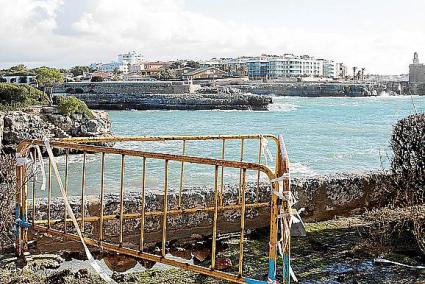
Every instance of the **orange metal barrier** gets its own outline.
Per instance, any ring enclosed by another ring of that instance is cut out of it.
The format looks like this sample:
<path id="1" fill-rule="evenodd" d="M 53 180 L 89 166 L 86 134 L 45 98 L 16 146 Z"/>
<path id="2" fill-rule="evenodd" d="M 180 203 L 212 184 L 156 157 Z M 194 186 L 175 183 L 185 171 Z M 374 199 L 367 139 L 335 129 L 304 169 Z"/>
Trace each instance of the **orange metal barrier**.
<path id="1" fill-rule="evenodd" d="M 218 136 L 161 136 L 86 138 L 74 138 L 49 141 L 52 149 L 61 150 L 65 155 L 64 181 L 65 191 L 69 191 L 67 184 L 69 173 L 68 161 L 71 153 L 78 152 L 83 154 L 81 181 L 81 211 L 78 220 L 82 233 L 86 223 L 95 223 L 99 225 L 98 236 L 83 236 L 87 245 L 138 258 L 174 266 L 237 283 L 276 283 L 276 268 L 278 233 L 278 214 L 291 210 L 285 200 L 280 200 L 277 194 L 271 194 L 269 202 L 259 203 L 260 173 L 265 174 L 270 181 L 288 172 L 288 162 L 278 138 L 271 135 L 220 135 Z M 27 247 L 29 226 L 36 231 L 46 232 L 50 235 L 78 241 L 79 237 L 66 227 L 72 220 L 68 218 L 65 210 L 63 219 L 53 219 L 51 214 L 52 190 L 52 162 L 49 157 L 49 166 L 47 182 L 47 219 L 36 220 L 36 195 L 35 181 L 32 181 L 32 198 L 28 195 L 31 176 L 27 164 L 18 163 L 16 168 L 17 178 L 16 184 L 17 194 L 16 205 L 17 227 L 17 254 L 22 256 Z M 185 214 L 193 214 L 200 212 L 212 213 L 212 228 L 211 267 L 206 267 L 187 263 L 166 257 L 167 231 L 167 217 Z M 246 278 L 243 274 L 245 219 L 245 213 L 248 208 L 270 207 L 270 227 L 268 279 L 263 281 Z M 238 273 L 233 274 L 215 269 L 217 233 L 217 221 L 218 211 L 240 210 L 240 231 Z M 182 208 L 182 193 L 184 189 L 185 164 L 210 165 L 214 171 L 214 206 L 201 208 Z M 141 204 L 139 212 L 125 213 L 124 208 L 125 177 L 124 172 L 126 157 L 139 157 L 142 161 L 141 184 Z M 105 174 L 105 159 L 106 155 L 121 155 L 119 203 L 119 215 L 104 214 Z M 145 212 L 146 176 L 146 163 L 148 159 L 164 162 L 163 209 Z M 86 153 L 94 153 L 100 156 L 101 161 L 99 193 L 100 199 L 100 210 L 98 216 L 88 216 L 85 210 L 86 195 L 85 191 L 86 177 Z M 116 142 L 156 142 L 178 141 L 182 143 L 181 155 L 91 145 L 95 143 Z M 160 256 L 145 251 L 145 217 L 156 216 L 162 218 L 161 251 Z M 187 155 L 187 141 L 207 141 L 205 140 L 221 142 L 221 158 L 217 159 Z M 224 180 L 224 172 L 226 168 L 239 170 L 238 203 L 230 205 L 223 202 Z M 178 208 L 170 208 L 168 201 L 169 191 L 169 161 L 180 162 L 179 188 L 178 186 Z M 128 247 L 123 241 L 123 225 L 125 220 L 136 220 L 140 220 L 140 238 L 138 248 Z M 268 139 L 274 142 L 276 149 L 276 164 L 274 170 L 262 163 L 263 139 Z M 246 203 L 247 171 L 256 171 L 257 177 L 256 202 Z M 118 243 L 111 242 L 104 237 L 104 221 L 119 219 L 118 232 Z M 244 162 L 244 143 L 250 140 L 258 140 L 258 162 Z M 230 140 L 240 141 L 240 159 L 236 161 L 226 159 L 226 142 Z M 19 144 L 17 151 L 21 157 L 28 157 L 34 145 L 43 146 L 45 141 L 37 140 L 26 140 Z M 284 249 L 285 259 L 284 280 L 289 284 L 289 247 Z M 32 219 L 28 221 L 28 202 L 31 198 Z M 279 182 L 272 182 L 272 192 L 279 192 Z M 289 180 L 283 180 L 284 191 L 289 190 Z M 54 224 L 63 224 L 62 228 L 54 228 Z M 32 156 L 38 155 L 34 150 Z"/>

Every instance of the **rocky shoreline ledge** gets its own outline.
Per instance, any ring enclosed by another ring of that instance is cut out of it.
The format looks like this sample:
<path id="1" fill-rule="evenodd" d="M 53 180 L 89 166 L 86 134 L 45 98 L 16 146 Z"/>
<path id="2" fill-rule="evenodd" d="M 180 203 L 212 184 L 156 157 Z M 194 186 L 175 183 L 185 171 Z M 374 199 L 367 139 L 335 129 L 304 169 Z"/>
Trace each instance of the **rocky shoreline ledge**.
<path id="1" fill-rule="evenodd" d="M 0 112 L 0 149 L 3 149 L 7 154 L 15 151 L 17 145 L 24 139 L 30 139 L 84 137 L 103 137 L 112 135 L 111 126 L 111 120 L 106 112 L 96 110 L 92 111 L 93 117 L 88 117 L 80 113 L 75 113 L 69 116 L 61 114 L 57 107 L 53 106 L 37 106 L 26 108 L 22 110 Z"/>
<path id="2" fill-rule="evenodd" d="M 217 109 L 222 110 L 245 110 L 264 111 L 268 109 L 268 105 L 272 103 L 272 98 L 269 96 L 262 96 L 247 94 L 226 94 L 222 93 L 210 94 L 191 93 L 179 94 L 134 94 L 112 93 L 106 93 L 60 94 L 56 93 L 55 96 L 63 96 L 72 95 L 85 102 L 89 108 L 93 109 L 116 110 L 129 110 L 133 109 L 138 110 L 213 110 Z"/>

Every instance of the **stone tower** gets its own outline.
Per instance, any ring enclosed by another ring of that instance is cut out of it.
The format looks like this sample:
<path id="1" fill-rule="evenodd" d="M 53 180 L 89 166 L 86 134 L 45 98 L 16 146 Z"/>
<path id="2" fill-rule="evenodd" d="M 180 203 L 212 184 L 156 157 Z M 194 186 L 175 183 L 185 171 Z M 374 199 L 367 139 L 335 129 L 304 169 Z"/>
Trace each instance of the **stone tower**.
<path id="1" fill-rule="evenodd" d="M 409 65 L 409 82 L 412 83 L 425 83 L 425 65 L 420 63 L 419 60 L 418 54 L 416 51 L 414 54 L 413 63 Z"/>
<path id="2" fill-rule="evenodd" d="M 416 52 L 414 52 L 413 64 L 419 64 L 420 63 L 419 60 L 418 53 Z"/>

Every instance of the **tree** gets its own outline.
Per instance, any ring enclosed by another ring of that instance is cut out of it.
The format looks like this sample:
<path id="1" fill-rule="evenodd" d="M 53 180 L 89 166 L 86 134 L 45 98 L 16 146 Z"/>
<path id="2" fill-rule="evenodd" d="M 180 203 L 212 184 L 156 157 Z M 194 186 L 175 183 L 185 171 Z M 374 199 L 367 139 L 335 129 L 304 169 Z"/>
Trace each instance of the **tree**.
<path id="1" fill-rule="evenodd" d="M 122 70 L 121 72 L 117 66 L 113 71 L 114 76 L 115 75 L 118 75 L 123 73 Z"/>
<path id="2" fill-rule="evenodd" d="M 182 63 L 179 61 L 174 61 L 174 63 L 173 61 L 169 67 L 171 69 L 180 69 L 182 67 Z"/>
<path id="3" fill-rule="evenodd" d="M 18 76 L 22 76 L 29 75 L 29 73 L 31 73 L 24 64 L 18 64 L 20 65 L 13 66 L 8 69 L 4 69 L 0 71 L 3 75 Z"/>
<path id="4" fill-rule="evenodd" d="M 88 66 L 75 66 L 71 68 L 70 71 L 73 75 L 74 77 L 83 75 L 84 73 L 88 73 L 93 71 L 93 69 Z"/>
<path id="5" fill-rule="evenodd" d="M 159 78 L 165 80 L 171 79 L 175 79 L 176 75 L 174 74 L 176 73 L 171 70 L 167 68 L 160 70 Z"/>
<path id="6" fill-rule="evenodd" d="M 94 76 L 91 78 L 91 82 L 103 82 L 103 78 L 100 76 Z"/>
<path id="7" fill-rule="evenodd" d="M 200 68 L 200 63 L 195 61 L 189 60 L 191 61 L 187 61 L 186 63 L 186 67 L 189 67 L 197 69 Z"/>
<path id="8" fill-rule="evenodd" d="M 51 68 L 47 67 L 42 67 L 34 69 L 34 71 L 36 75 L 36 79 L 39 85 L 40 86 L 45 88 L 46 87 L 52 87 L 57 84 L 64 82 L 64 78 L 63 76 L 58 69 Z"/>

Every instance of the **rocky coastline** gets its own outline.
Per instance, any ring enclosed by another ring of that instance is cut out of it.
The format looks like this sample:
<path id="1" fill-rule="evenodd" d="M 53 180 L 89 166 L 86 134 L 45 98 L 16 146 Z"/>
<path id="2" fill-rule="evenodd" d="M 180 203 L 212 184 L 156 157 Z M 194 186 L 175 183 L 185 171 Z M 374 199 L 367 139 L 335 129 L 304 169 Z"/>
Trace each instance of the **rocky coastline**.
<path id="1" fill-rule="evenodd" d="M 112 136 L 111 125 L 111 121 L 108 114 L 102 111 L 92 111 L 93 117 L 88 117 L 79 113 L 75 113 L 70 116 L 62 115 L 55 106 L 34 106 L 21 110 L 0 112 L 0 148 L 7 153 L 13 153 L 20 142 L 25 139 L 40 139 L 47 138 L 52 139 L 59 138 L 82 137 L 91 137 Z"/>
<path id="2" fill-rule="evenodd" d="M 414 94 L 408 83 L 403 81 L 399 86 L 399 82 L 367 83 L 332 82 L 273 82 L 267 83 L 251 82 L 238 85 L 231 85 L 227 87 L 237 88 L 245 93 L 249 93 L 261 95 L 272 94 L 279 96 L 319 97 L 360 97 L 377 96 L 384 92 L 388 93 L 390 95 L 396 95 L 400 93 L 400 86 L 401 86 L 401 94 Z"/>
<path id="3" fill-rule="evenodd" d="M 71 94 L 72 95 L 85 102 L 87 106 L 93 109 L 116 110 L 129 110 L 133 109 L 138 110 L 213 110 L 217 109 L 222 110 L 246 110 L 263 111 L 267 110 L 268 105 L 272 103 L 272 98 L 269 96 L 262 96 L 247 94 L 226 94 L 222 93 L 210 94 L 189 93 L 181 94 L 133 94 L 111 93 L 102 93 L 98 94 L 88 93 L 82 94 Z M 54 94 L 57 96 L 66 96 L 70 94 Z"/>

